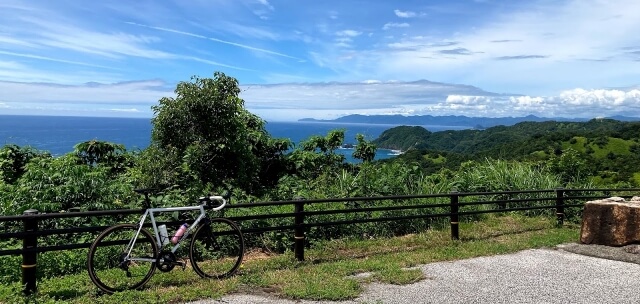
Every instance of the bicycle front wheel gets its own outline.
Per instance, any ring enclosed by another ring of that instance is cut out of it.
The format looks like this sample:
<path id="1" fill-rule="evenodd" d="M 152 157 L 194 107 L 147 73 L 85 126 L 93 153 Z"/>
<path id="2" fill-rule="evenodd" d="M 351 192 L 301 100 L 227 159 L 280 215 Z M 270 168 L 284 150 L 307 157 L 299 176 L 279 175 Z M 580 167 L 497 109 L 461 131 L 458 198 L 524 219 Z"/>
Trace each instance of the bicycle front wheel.
<path id="1" fill-rule="evenodd" d="M 108 228 L 100 234 L 92 244 L 89 250 L 87 264 L 88 273 L 94 284 L 103 291 L 110 294 L 117 291 L 139 288 L 149 280 L 155 271 L 155 260 L 157 256 L 158 248 L 154 238 L 147 230 L 143 229 L 138 233 L 138 225 L 122 224 Z"/>
<path id="2" fill-rule="evenodd" d="M 238 226 L 230 220 L 223 218 L 214 218 L 208 223 L 198 227 L 192 238 L 190 248 L 190 261 L 196 273 L 202 277 L 219 279 L 227 277 L 235 273 L 242 261 L 244 253 L 244 241 L 243 236 Z"/>

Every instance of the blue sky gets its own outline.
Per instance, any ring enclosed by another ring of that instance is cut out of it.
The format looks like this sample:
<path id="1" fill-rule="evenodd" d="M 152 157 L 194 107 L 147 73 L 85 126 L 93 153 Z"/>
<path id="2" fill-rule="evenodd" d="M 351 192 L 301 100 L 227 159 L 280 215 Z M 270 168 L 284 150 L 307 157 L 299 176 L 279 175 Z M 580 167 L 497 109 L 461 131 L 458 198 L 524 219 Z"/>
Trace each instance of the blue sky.
<path id="1" fill-rule="evenodd" d="M 192 75 L 210 78 L 216 70 L 239 79 L 246 108 L 267 120 L 284 121 L 308 117 L 328 119 L 350 114 L 455 115 L 501 117 L 533 114 L 538 116 L 591 117 L 618 115 L 640 116 L 640 0 L 436 0 L 432 1 L 332 0 L 319 1 L 297 0 L 177 0 L 155 1 L 3 0 L 0 4 L 0 114 L 17 114 L 152 117 L 151 107 L 163 96 L 172 96 L 177 82 L 189 80 Z"/>

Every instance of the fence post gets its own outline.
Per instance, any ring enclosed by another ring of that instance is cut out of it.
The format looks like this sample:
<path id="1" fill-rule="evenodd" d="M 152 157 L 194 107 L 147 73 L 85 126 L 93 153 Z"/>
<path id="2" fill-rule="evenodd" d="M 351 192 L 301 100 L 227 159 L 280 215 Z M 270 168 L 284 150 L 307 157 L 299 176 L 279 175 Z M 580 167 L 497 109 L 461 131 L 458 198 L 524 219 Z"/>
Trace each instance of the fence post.
<path id="1" fill-rule="evenodd" d="M 454 240 L 459 240 L 459 217 L 458 213 L 459 209 L 459 197 L 458 193 L 460 192 L 454 190 L 450 194 L 450 208 L 451 238 Z"/>
<path id="2" fill-rule="evenodd" d="M 556 208 L 557 222 L 557 226 L 560 227 L 563 225 L 565 215 L 564 208 L 564 189 L 562 188 L 557 188 L 555 189 L 556 193 Z"/>
<path id="3" fill-rule="evenodd" d="M 304 198 L 301 197 L 297 197 L 294 199 L 298 202 L 295 203 L 294 212 L 295 213 L 294 222 L 295 227 L 294 230 L 294 252 L 295 256 L 298 261 L 304 261 L 304 246 L 305 236 L 303 224 L 304 224 Z"/>
<path id="4" fill-rule="evenodd" d="M 23 252 L 22 257 L 23 257 L 21 266 L 22 270 L 22 283 L 24 288 L 23 291 L 27 296 L 37 291 L 36 279 L 37 263 L 37 252 L 33 251 L 34 252 Z M 23 220 L 24 226 L 24 232 L 34 232 L 38 231 L 38 224 L 37 219 L 32 216 L 38 214 L 38 210 L 30 209 L 23 212 L 25 219 Z M 33 235 L 23 237 L 23 250 L 32 250 L 37 248 L 37 236 Z"/>

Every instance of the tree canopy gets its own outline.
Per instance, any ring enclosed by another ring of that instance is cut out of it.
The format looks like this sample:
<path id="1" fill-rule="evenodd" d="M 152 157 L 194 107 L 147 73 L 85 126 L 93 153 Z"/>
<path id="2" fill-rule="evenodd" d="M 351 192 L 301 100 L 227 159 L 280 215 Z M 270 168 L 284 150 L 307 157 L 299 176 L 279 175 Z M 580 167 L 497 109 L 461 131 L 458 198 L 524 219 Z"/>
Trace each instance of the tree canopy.
<path id="1" fill-rule="evenodd" d="M 241 92 L 237 80 L 217 71 L 212 78 L 192 77 L 190 82 L 180 82 L 175 91 L 176 97 L 162 97 L 157 105 L 152 107 L 154 113 L 152 135 L 152 147 L 158 152 L 151 156 L 173 165 L 163 167 L 181 171 L 171 176 L 180 176 L 182 183 L 194 178 L 206 184 L 238 186 L 246 190 L 254 191 L 262 185 L 273 183 L 277 180 L 281 171 L 275 169 L 283 165 L 284 153 L 290 146 L 289 140 L 271 138 L 264 128 L 264 120 L 244 109 L 244 101 L 237 95 Z"/>

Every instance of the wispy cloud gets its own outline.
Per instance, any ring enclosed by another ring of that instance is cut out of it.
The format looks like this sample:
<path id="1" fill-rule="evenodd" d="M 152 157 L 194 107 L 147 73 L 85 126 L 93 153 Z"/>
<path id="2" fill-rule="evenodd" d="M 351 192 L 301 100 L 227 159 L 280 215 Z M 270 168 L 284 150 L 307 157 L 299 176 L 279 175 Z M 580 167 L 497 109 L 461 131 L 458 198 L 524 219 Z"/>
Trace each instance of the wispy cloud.
<path id="1" fill-rule="evenodd" d="M 94 67 L 108 69 L 112 69 L 113 67 L 106 66 L 83 62 L 74 61 L 54 58 L 43 56 L 28 54 L 24 54 L 12 52 L 2 51 L 0 49 L 0 54 L 4 55 L 34 59 L 63 63 L 68 64 L 78 65 L 90 67 Z"/>
<path id="2" fill-rule="evenodd" d="M 329 85 L 324 86 L 296 85 L 286 86 L 286 91 L 291 92 L 295 88 L 305 92 L 305 102 L 296 103 L 293 99 L 300 96 L 278 100 L 287 111 L 279 114 L 275 109 L 269 108 L 264 100 L 276 95 L 272 90 L 284 89 L 284 87 L 254 90 L 253 94 L 245 96 L 248 106 L 259 112 L 283 119 L 297 117 L 333 118 L 350 114 L 378 115 L 391 114 L 414 115 L 461 115 L 494 117 L 535 115 L 548 117 L 554 116 L 590 118 L 598 116 L 612 116 L 617 115 L 640 116 L 640 89 L 620 90 L 591 90 L 577 89 L 565 91 L 553 96 L 502 95 L 469 88 L 464 86 L 438 85 L 423 83 L 385 83 L 373 82 L 365 85 Z M 350 91 L 366 92 L 366 95 L 349 95 Z M 329 99 L 335 100 L 328 105 L 316 106 Z M 330 92 L 338 92 L 329 96 L 324 93 L 328 88 Z M 369 107 L 358 107 L 369 102 Z"/>
<path id="3" fill-rule="evenodd" d="M 339 36 L 354 37 L 358 36 L 362 34 L 362 32 L 354 30 L 344 30 L 336 32 L 336 35 Z"/>
<path id="4" fill-rule="evenodd" d="M 402 23 L 388 22 L 390 23 L 386 23 L 383 27 L 382 26 L 383 30 L 388 30 L 394 28 L 403 28 L 410 27 L 410 24 L 406 23 Z"/>
<path id="5" fill-rule="evenodd" d="M 148 46 L 159 41 L 158 37 L 154 37 L 139 35 L 135 35 L 119 32 L 112 32 L 108 33 L 92 30 L 86 30 L 80 27 L 49 20 L 30 17 L 20 17 L 21 26 L 26 27 L 14 35 L 24 35 L 22 39 L 42 49 L 47 48 L 54 48 L 60 50 L 67 50 L 85 54 L 94 55 L 115 59 L 119 59 L 129 56 L 158 59 L 172 57 L 169 53 L 157 50 Z"/>
<path id="6" fill-rule="evenodd" d="M 415 12 L 411 11 L 402 11 L 397 9 L 395 10 L 394 11 L 395 15 L 401 18 L 409 18 L 416 17 L 417 15 Z"/>
<path id="7" fill-rule="evenodd" d="M 255 0 L 259 3 L 266 7 L 270 10 L 274 10 L 274 7 L 266 0 Z"/>
<path id="8" fill-rule="evenodd" d="M 164 81 L 147 81 L 125 82 L 110 84 L 90 83 L 79 85 L 65 85 L 42 83 L 24 83 L 0 81 L 0 91 L 4 92 L 7 97 L 5 102 L 10 103 L 35 103 L 62 102 L 70 104 L 113 104 L 150 105 L 156 103 L 161 97 L 168 96 L 174 96 L 173 89 Z"/>
<path id="9" fill-rule="evenodd" d="M 471 55 L 475 53 L 465 48 L 456 48 L 452 49 L 448 49 L 437 51 L 442 54 L 455 55 Z"/>
<path id="10" fill-rule="evenodd" d="M 109 111 L 118 112 L 136 113 L 142 112 L 139 109 L 135 108 L 120 109 L 118 108 L 111 108 L 113 109 L 109 109 Z"/>
<path id="11" fill-rule="evenodd" d="M 260 48 L 238 43 L 220 39 L 192 33 L 178 30 L 161 27 L 145 25 L 132 22 L 125 22 L 128 24 L 151 29 L 183 35 L 217 42 L 241 48 L 264 53 L 297 60 L 300 61 L 305 61 L 304 59 L 282 53 Z"/>
<path id="12" fill-rule="evenodd" d="M 579 89 L 567 90 L 551 96 L 508 95 L 486 91 L 472 86 L 422 81 L 407 82 L 370 80 L 356 83 L 296 83 L 265 85 L 243 85 L 241 96 L 249 110 L 270 121 L 285 120 L 295 120 L 306 117 L 323 118 L 335 118 L 350 114 L 378 115 L 385 114 L 420 115 L 461 115 L 494 117 L 536 115 L 543 116 L 586 117 L 622 115 L 629 116 L 640 116 L 640 87 L 595 90 Z M 0 102 L 0 109 L 19 111 L 52 109 L 67 110 L 108 116 L 116 113 L 147 117 L 151 115 L 150 106 L 156 104 L 161 97 L 174 96 L 172 85 L 159 81 L 143 81 L 111 84 L 60 85 L 0 82 L 0 90 L 9 98 Z M 88 103 L 95 107 L 87 107 Z"/>
<path id="13" fill-rule="evenodd" d="M 489 42 L 496 43 L 503 43 L 516 42 L 520 42 L 523 40 L 509 39 L 503 39 L 501 40 L 492 40 Z"/>
<path id="14" fill-rule="evenodd" d="M 178 56 L 178 57 L 186 60 L 190 60 L 203 63 L 210 65 L 229 68 L 236 70 L 247 71 L 255 71 L 255 70 L 247 68 L 240 67 L 217 62 L 215 61 L 201 58 L 192 56 Z"/>
<path id="15" fill-rule="evenodd" d="M 252 10 L 253 13 L 261 19 L 264 20 L 269 20 L 270 18 L 270 14 L 274 9 L 275 8 L 271 5 L 265 0 L 258 0 L 259 3 L 264 5 L 264 7 L 262 8 L 257 8 Z"/>
<path id="16" fill-rule="evenodd" d="M 513 60 L 532 59 L 540 59 L 547 58 L 550 56 L 538 55 L 518 55 L 514 56 L 504 56 L 496 57 L 497 60 Z"/>

